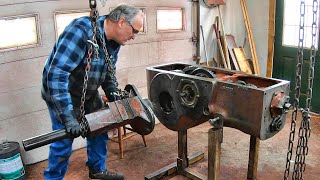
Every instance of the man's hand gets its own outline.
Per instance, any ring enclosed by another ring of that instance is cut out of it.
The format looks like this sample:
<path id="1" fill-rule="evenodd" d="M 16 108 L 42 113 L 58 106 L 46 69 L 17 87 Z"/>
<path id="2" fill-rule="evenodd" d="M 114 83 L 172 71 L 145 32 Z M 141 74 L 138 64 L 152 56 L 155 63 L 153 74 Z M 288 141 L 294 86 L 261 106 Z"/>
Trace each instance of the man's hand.
<path id="1" fill-rule="evenodd" d="M 82 132 L 80 124 L 75 120 L 68 120 L 63 124 L 65 124 L 65 128 L 67 133 L 70 137 L 75 138 L 80 136 Z"/>
<path id="2" fill-rule="evenodd" d="M 114 92 L 110 92 L 109 94 L 106 94 L 106 96 L 108 100 L 108 102 L 112 102 L 118 100 L 119 100 L 119 96 L 118 93 Z"/>

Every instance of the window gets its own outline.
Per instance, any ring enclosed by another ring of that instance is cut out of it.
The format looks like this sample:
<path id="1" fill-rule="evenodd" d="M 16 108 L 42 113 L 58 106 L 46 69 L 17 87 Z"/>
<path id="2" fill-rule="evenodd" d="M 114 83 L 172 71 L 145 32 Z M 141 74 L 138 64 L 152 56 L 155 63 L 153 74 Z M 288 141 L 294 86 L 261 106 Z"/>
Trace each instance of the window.
<path id="1" fill-rule="evenodd" d="M 68 11 L 70 12 L 55 12 L 55 16 L 54 14 L 55 19 L 56 35 L 56 39 L 62 33 L 67 25 L 73 20 L 77 18 L 85 16 L 89 16 L 90 14 L 90 12 L 89 11 L 85 12 L 79 12 L 71 11 L 73 12 Z"/>
<path id="2" fill-rule="evenodd" d="M 284 14 L 283 37 L 282 44 L 285 46 L 290 46 L 297 47 L 298 45 L 299 39 L 299 35 L 300 13 L 300 1 L 285 0 L 285 10 L 284 8 L 285 16 Z M 305 0 L 305 8 L 304 27 L 305 25 L 304 32 L 304 47 L 309 48 L 311 47 L 312 43 L 312 33 L 313 11 L 313 0 Z M 317 49 L 318 44 L 319 28 L 319 18 L 316 19 L 316 40 L 315 44 Z M 319 8 L 317 12 L 317 17 L 318 17 L 319 12 Z"/>
<path id="3" fill-rule="evenodd" d="M 162 8 L 157 10 L 157 31 L 160 32 L 170 32 L 183 31 L 185 26 L 184 23 L 185 22 L 184 17 L 184 9 L 182 8 Z"/>
<path id="4" fill-rule="evenodd" d="M 18 16 L 4 17 L 0 18 L 0 50 L 5 49 L 15 49 L 20 48 L 33 47 L 40 44 L 39 28 L 38 21 L 39 17 L 38 14 L 32 14 L 30 15 L 24 15 Z"/>

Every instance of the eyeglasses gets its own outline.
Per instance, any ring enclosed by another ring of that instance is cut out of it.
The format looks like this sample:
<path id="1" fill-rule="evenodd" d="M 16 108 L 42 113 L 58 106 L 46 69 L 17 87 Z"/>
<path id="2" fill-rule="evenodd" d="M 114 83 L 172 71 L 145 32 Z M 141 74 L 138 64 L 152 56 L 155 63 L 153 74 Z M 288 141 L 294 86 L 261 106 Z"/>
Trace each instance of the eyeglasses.
<path id="1" fill-rule="evenodd" d="M 133 34 L 138 34 L 140 31 L 134 28 L 128 20 L 127 23 L 127 24 L 131 26 Z"/>

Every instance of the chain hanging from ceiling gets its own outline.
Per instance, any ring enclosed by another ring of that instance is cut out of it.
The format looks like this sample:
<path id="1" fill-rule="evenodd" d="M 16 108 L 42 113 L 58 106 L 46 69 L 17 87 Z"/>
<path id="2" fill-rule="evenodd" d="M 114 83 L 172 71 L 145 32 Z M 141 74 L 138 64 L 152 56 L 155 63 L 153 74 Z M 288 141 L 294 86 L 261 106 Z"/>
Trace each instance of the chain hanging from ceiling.
<path id="1" fill-rule="evenodd" d="M 308 86 L 306 104 L 305 108 L 299 108 L 299 102 L 301 90 L 301 81 L 303 61 L 304 40 L 305 16 L 306 4 L 304 0 L 300 0 L 300 12 L 299 35 L 298 49 L 297 56 L 296 75 L 295 94 L 290 132 L 289 139 L 288 149 L 286 163 L 286 167 L 284 175 L 284 179 L 286 180 L 289 178 L 290 168 L 290 163 L 292 158 L 293 150 L 293 146 L 295 134 L 295 130 L 297 122 L 298 111 L 300 111 L 302 115 L 301 123 L 298 134 L 298 140 L 292 176 L 294 180 L 299 179 L 297 180 L 303 179 L 303 173 L 305 172 L 306 166 L 305 160 L 309 150 L 308 143 L 309 138 L 311 133 L 310 122 L 311 118 L 310 113 L 312 94 L 314 75 L 315 58 L 316 54 L 316 50 L 315 46 L 317 42 L 317 35 L 318 26 L 317 28 L 318 4 L 318 0 L 313 0 L 312 9 L 312 39 L 310 53 L 309 73 L 308 80 Z"/>
<path id="2" fill-rule="evenodd" d="M 96 5 L 96 0 L 89 0 L 89 5 L 91 10 L 90 15 L 91 23 L 91 27 L 93 34 L 93 36 L 88 41 L 89 45 L 88 52 L 88 56 L 86 60 L 86 63 L 84 81 L 82 91 L 81 103 L 80 108 L 80 116 L 79 120 L 82 131 L 82 137 L 86 137 L 90 131 L 88 123 L 85 118 L 85 100 L 89 76 L 91 65 L 92 58 L 99 58 L 99 50 L 98 39 L 99 41 L 102 46 L 104 54 L 105 62 L 107 69 L 116 88 L 118 87 L 118 83 L 115 74 L 115 68 L 112 64 L 103 36 L 98 26 L 99 13 L 97 9 L 96 10 L 97 3 Z"/>

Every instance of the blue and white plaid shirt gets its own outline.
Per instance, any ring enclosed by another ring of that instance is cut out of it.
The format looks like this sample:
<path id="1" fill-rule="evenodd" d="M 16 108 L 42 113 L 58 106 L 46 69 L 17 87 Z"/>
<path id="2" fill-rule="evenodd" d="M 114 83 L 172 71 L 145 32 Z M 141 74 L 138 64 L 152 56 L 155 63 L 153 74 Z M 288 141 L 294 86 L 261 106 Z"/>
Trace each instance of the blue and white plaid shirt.
<path id="1" fill-rule="evenodd" d="M 42 96 L 50 108 L 54 110 L 55 116 L 63 122 L 64 120 L 72 118 L 73 119 L 78 118 L 79 114 L 79 109 L 81 102 L 82 90 L 85 72 L 85 68 L 88 54 L 89 43 L 86 41 L 91 39 L 92 35 L 91 22 L 90 17 L 82 17 L 72 21 L 65 29 L 63 33 L 59 37 L 52 51 L 47 60 L 43 71 L 42 88 Z M 103 47 L 97 37 L 99 48 L 99 56 L 97 59 L 93 54 L 92 57 L 91 68 L 89 74 L 85 106 L 86 113 L 90 113 L 100 108 L 101 108 L 100 98 L 97 89 L 101 86 L 103 90 L 107 93 L 114 91 L 116 88 L 108 72 L 104 57 Z M 114 41 L 108 41 L 105 37 L 105 32 L 103 27 L 106 16 L 100 16 L 98 20 L 98 25 L 104 40 L 114 68 L 117 61 L 120 45 Z"/>

